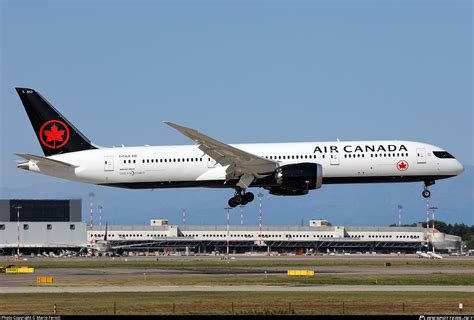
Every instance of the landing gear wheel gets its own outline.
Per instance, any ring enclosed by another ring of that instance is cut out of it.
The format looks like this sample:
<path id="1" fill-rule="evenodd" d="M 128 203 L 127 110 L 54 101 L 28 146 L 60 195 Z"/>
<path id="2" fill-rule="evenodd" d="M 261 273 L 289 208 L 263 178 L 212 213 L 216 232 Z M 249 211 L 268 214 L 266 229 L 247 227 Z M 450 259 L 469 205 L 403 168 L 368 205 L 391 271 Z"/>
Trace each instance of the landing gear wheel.
<path id="1" fill-rule="evenodd" d="M 252 192 L 248 192 L 243 195 L 243 196 L 246 203 L 249 203 L 253 201 L 254 199 L 254 194 Z"/>
<path id="2" fill-rule="evenodd" d="M 234 200 L 237 204 L 238 205 L 242 204 L 243 200 L 243 196 L 239 194 L 235 195 L 233 198 Z"/>
<path id="3" fill-rule="evenodd" d="M 431 192 L 427 189 L 425 189 L 424 191 L 423 189 L 422 196 L 425 198 L 429 198 L 431 196 Z"/>
<path id="4" fill-rule="evenodd" d="M 233 208 L 237 206 L 238 204 L 236 202 L 234 197 L 233 197 L 229 199 L 228 202 L 229 207 Z"/>
<path id="5" fill-rule="evenodd" d="M 229 207 L 233 208 L 239 205 L 245 205 L 253 201 L 255 197 L 253 193 L 249 192 L 245 193 L 242 193 L 243 190 L 239 189 L 237 189 L 235 194 L 234 197 L 230 198 L 228 202 Z"/>

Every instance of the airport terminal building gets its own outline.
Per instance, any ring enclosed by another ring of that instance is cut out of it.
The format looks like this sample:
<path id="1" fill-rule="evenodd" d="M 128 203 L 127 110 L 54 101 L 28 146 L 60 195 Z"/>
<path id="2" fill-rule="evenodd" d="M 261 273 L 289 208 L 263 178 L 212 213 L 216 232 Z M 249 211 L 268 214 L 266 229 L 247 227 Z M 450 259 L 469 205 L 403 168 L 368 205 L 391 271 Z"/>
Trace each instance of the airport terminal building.
<path id="1" fill-rule="evenodd" d="M 168 225 L 167 219 L 152 219 L 149 226 L 125 226 L 121 225 L 107 226 L 107 237 L 111 244 L 135 244 L 142 243 L 147 250 L 159 249 L 164 250 L 171 248 L 181 251 L 185 250 L 197 253 L 208 253 L 213 252 L 226 253 L 229 246 L 229 253 L 264 252 L 277 252 L 281 253 L 298 252 L 310 253 L 323 252 L 403 252 L 415 252 L 431 246 L 433 237 L 433 232 L 422 227 L 365 227 L 331 226 L 324 220 L 310 220 L 310 225 L 305 227 L 295 226 L 237 226 L 233 225 L 185 226 L 176 226 Z M 445 234 L 434 230 L 434 246 L 439 251 L 459 251 L 461 244 L 460 237 Z M 94 226 L 92 230 L 88 230 L 88 242 L 92 243 L 104 239 L 105 233 L 105 227 Z"/>
<path id="2" fill-rule="evenodd" d="M 107 225 L 107 242 L 110 247 L 119 246 L 129 246 L 128 251 L 154 252 L 219 253 L 232 253 L 265 252 L 291 253 L 344 252 L 413 252 L 429 248 L 433 245 L 437 251 L 448 252 L 460 251 L 462 238 L 419 226 L 415 227 L 367 227 L 333 226 L 324 220 L 310 220 L 309 226 L 270 226 L 216 225 L 202 226 L 180 225 L 169 225 L 168 219 L 152 219 L 149 225 Z M 106 226 L 87 226 L 81 219 L 81 200 L 0 200 L 0 254 L 14 254 L 19 250 L 25 253 L 49 252 L 67 249 L 79 251 L 105 240 Z"/>

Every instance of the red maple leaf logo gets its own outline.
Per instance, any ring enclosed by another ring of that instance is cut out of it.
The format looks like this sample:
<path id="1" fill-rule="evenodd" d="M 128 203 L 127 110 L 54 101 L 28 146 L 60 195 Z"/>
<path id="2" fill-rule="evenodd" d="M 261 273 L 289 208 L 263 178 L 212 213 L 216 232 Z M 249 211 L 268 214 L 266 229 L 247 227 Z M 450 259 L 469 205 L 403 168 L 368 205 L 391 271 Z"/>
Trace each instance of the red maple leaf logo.
<path id="1" fill-rule="evenodd" d="M 397 163 L 397 167 L 400 171 L 404 171 L 408 169 L 408 162 L 404 161 L 406 160 L 402 160 Z"/>
<path id="2" fill-rule="evenodd" d="M 65 130 L 58 130 L 58 128 L 55 123 L 54 125 L 53 123 L 50 130 L 45 130 L 44 133 L 46 137 L 46 141 L 49 142 L 54 141 L 54 145 L 56 142 L 57 141 L 61 142 L 63 141 L 63 137 L 65 133 Z"/>
<path id="3" fill-rule="evenodd" d="M 65 145 L 68 141 L 70 136 L 69 129 L 65 123 L 59 120 L 50 120 L 43 124 L 40 130 L 40 140 L 43 145 L 47 147 L 52 149 L 56 149 L 60 148 Z"/>

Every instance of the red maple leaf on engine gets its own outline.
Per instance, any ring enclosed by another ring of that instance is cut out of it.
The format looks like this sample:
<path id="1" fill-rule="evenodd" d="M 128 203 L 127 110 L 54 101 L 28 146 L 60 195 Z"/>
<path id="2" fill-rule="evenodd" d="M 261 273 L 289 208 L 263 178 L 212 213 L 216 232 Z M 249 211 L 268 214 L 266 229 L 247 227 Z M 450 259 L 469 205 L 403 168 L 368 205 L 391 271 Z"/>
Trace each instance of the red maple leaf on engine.
<path id="1" fill-rule="evenodd" d="M 58 141 L 61 142 L 63 141 L 63 137 L 65 133 L 65 130 L 58 130 L 58 128 L 55 123 L 50 128 L 50 130 L 44 130 L 44 134 L 45 134 L 47 140 L 45 141 L 49 142 L 54 141 L 54 142 Z"/>

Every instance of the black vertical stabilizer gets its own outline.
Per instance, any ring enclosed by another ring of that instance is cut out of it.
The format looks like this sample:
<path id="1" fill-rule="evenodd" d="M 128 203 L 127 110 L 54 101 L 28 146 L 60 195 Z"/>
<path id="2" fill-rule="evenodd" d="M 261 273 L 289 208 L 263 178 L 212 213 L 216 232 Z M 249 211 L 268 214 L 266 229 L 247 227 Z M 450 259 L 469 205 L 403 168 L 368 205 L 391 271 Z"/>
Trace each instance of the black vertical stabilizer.
<path id="1" fill-rule="evenodd" d="M 45 155 L 48 156 L 58 154 L 93 149 L 98 148 L 92 144 L 90 140 L 86 137 L 77 129 L 43 97 L 33 89 L 25 88 L 16 88 L 18 94 L 22 102 Z"/>
<path id="2" fill-rule="evenodd" d="M 107 222 L 105 228 L 104 241 L 107 241 L 107 227 L 108 229 Z"/>

